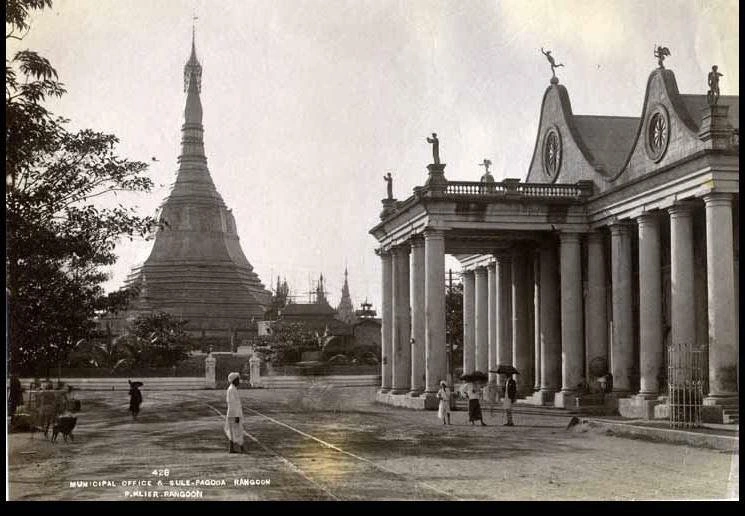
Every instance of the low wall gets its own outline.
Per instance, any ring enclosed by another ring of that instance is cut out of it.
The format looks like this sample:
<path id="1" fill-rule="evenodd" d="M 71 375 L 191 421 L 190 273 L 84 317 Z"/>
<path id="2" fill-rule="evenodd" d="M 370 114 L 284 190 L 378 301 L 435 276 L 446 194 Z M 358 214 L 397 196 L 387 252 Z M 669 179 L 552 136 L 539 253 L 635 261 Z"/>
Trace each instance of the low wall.
<path id="1" fill-rule="evenodd" d="M 315 384 L 322 384 L 343 387 L 374 386 L 379 386 L 381 380 L 380 375 L 331 375 L 329 376 L 261 376 L 259 382 L 258 387 L 280 389 L 305 388 Z"/>
<path id="2" fill-rule="evenodd" d="M 197 390 L 206 388 L 205 377 L 172 377 L 164 378 L 133 378 L 133 380 L 142 381 L 144 385 L 140 390 Z M 126 378 L 61 378 L 61 381 L 67 385 L 71 385 L 77 390 L 99 390 L 116 391 L 120 390 L 129 391 L 129 385 Z M 34 379 L 26 378 L 20 380 L 24 389 L 28 389 L 29 385 Z M 57 381 L 56 378 L 52 381 L 56 385 Z"/>

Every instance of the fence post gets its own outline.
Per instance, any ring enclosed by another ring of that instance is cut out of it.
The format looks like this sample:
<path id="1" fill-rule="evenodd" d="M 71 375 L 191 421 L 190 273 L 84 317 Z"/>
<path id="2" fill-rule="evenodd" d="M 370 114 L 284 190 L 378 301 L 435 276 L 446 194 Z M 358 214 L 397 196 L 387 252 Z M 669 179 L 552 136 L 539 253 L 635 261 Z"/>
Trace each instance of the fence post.
<path id="1" fill-rule="evenodd" d="M 211 389 L 216 389 L 216 360 L 214 356 L 210 352 L 205 360 L 205 387 Z"/>
<path id="2" fill-rule="evenodd" d="M 249 360 L 250 382 L 251 387 L 260 387 L 261 385 L 260 369 L 262 360 L 257 353 L 254 353 Z"/>

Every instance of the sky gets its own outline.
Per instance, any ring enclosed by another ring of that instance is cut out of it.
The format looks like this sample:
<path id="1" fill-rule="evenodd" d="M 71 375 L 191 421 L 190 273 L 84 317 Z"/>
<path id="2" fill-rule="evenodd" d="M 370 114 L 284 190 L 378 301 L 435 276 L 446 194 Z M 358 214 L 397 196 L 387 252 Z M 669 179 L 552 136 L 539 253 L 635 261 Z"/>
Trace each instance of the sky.
<path id="1" fill-rule="evenodd" d="M 542 95 L 549 85 L 550 69 L 540 49 L 550 49 L 558 62 L 566 64 L 556 73 L 569 92 L 574 113 L 640 116 L 647 78 L 655 68 L 654 45 L 669 46 L 671 55 L 664 64 L 675 73 L 680 92 L 705 94 L 707 74 L 713 64 L 719 65 L 721 94 L 739 94 L 739 8 L 736 0 L 535 0 L 469 1 L 337 0 L 167 0 L 54 0 L 53 7 L 32 16 L 32 28 L 22 42 L 9 42 L 5 55 L 27 47 L 49 58 L 69 93 L 49 104 L 53 112 L 71 119 L 73 128 L 90 128 L 118 135 L 120 156 L 152 163 L 148 172 L 157 186 L 151 193 L 118 197 L 137 206 L 141 215 L 152 215 L 168 193 L 176 175 L 184 104 L 183 67 L 189 55 L 193 22 L 196 26 L 196 51 L 203 68 L 201 100 L 204 108 L 205 147 L 213 180 L 235 218 L 243 251 L 266 286 L 272 288 L 278 275 L 286 278 L 298 302 L 306 301 L 311 282 L 323 273 L 330 303 L 338 304 L 346 266 L 355 307 L 366 298 L 380 309 L 380 265 L 375 240 L 368 232 L 377 222 L 387 188 L 382 175 L 392 172 L 394 197 L 404 201 L 426 178 L 432 152 L 424 137 L 437 131 L 447 179 L 476 181 L 484 171 L 477 164 L 488 157 L 495 178 L 525 178 L 534 147 Z M 123 240 L 117 248 L 119 259 L 105 288 L 119 289 L 132 266 L 146 259 L 153 242 Z M 445 265 L 457 272 L 459 263 L 450 257 Z"/>

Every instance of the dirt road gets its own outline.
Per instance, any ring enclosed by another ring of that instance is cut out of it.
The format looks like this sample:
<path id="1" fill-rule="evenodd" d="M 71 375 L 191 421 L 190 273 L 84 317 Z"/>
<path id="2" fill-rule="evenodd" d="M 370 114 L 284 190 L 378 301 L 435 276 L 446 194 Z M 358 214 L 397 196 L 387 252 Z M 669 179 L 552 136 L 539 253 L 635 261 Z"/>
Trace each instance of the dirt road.
<path id="1" fill-rule="evenodd" d="M 307 391 L 243 390 L 247 454 L 228 454 L 222 427 L 225 402 L 223 391 L 143 392 L 145 400 L 137 422 L 128 415 L 126 392 L 84 392 L 74 442 L 51 444 L 38 435 L 11 434 L 9 444 L 10 499 L 15 500 L 136 500 L 140 499 L 265 500 L 630 500 L 722 499 L 739 497 L 738 456 L 712 450 L 618 438 L 580 429 L 566 430 L 567 417 L 517 414 L 516 427 L 501 427 L 501 414 L 491 416 L 485 411 L 487 427 L 466 425 L 464 412 L 453 413 L 453 426 L 443 426 L 432 412 L 415 412 L 373 404 L 374 389 L 327 389 L 320 387 Z"/>

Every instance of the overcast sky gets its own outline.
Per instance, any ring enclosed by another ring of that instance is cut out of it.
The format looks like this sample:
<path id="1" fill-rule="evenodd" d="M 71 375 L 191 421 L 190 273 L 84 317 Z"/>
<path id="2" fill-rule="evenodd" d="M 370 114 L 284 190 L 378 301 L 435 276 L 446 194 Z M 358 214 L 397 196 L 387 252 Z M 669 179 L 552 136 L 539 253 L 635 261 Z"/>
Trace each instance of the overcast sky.
<path id="1" fill-rule="evenodd" d="M 218 1 L 54 0 L 54 7 L 34 17 L 31 31 L 22 43 L 9 45 L 7 52 L 29 47 L 51 59 L 69 93 L 51 105 L 54 112 L 72 119 L 74 126 L 112 132 L 121 138 L 120 155 L 152 163 L 150 173 L 157 186 L 152 194 L 127 197 L 145 214 L 152 214 L 168 193 L 176 171 L 184 104 L 183 67 L 190 50 L 193 11 L 197 13 L 196 50 L 203 67 L 202 96 L 208 165 L 219 192 L 234 213 L 243 250 L 264 283 L 273 288 L 277 274 L 286 277 L 294 294 L 307 293 L 310 282 L 323 272 L 332 304 L 339 300 L 344 268 L 348 266 L 352 299 L 356 306 L 366 297 L 380 309 L 380 265 L 369 230 L 377 221 L 385 191 L 384 172 L 393 171 L 395 197 L 403 201 L 425 179 L 432 152 L 424 137 L 437 131 L 447 179 L 477 180 L 483 171 L 476 164 L 491 158 L 495 177 L 525 177 L 535 142 L 541 99 L 552 74 L 539 48 L 551 49 L 558 62 L 566 64 L 556 73 L 569 92 L 574 113 L 640 116 L 646 80 L 657 64 L 652 52 L 654 44 L 670 47 L 672 55 L 664 64 L 675 73 L 681 93 L 706 93 L 706 75 L 714 63 L 720 66 L 722 95 L 739 93 L 739 7 L 735 0 L 551 1 L 224 0 Z M 151 242 L 126 242 L 118 246 L 119 259 L 106 288 L 118 289 L 132 265 L 147 258 Z"/>

